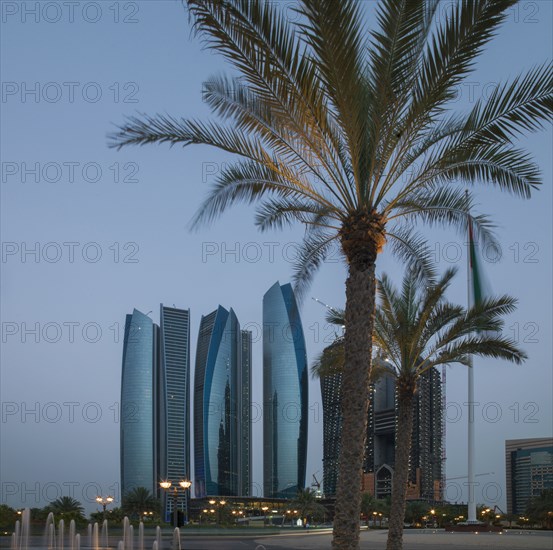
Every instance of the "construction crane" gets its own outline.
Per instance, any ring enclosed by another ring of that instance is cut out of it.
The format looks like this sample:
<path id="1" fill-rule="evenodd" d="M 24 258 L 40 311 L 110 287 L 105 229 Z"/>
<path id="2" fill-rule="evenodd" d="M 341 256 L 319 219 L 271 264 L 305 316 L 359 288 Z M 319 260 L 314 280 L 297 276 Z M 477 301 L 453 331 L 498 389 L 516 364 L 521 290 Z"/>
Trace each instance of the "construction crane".
<path id="1" fill-rule="evenodd" d="M 337 309 L 323 302 L 317 298 L 316 297 L 312 297 L 312 299 L 328 309 L 334 313 L 340 313 Z"/>
<path id="2" fill-rule="evenodd" d="M 469 477 L 466 475 L 464 476 L 459 476 L 447 478 L 446 481 L 449 481 L 459 479 L 464 479 Z M 493 475 L 496 473 L 494 472 L 485 472 L 487 473 L 483 473 L 475 474 L 475 477 L 477 477 L 489 475 Z"/>
<path id="3" fill-rule="evenodd" d="M 321 484 L 317 478 L 315 472 L 313 475 L 312 473 L 313 481 L 311 484 L 311 487 L 315 487 L 315 495 L 318 499 L 322 497 Z"/>
<path id="4" fill-rule="evenodd" d="M 321 484 L 316 477 L 316 474 L 313 474 L 312 477 L 313 477 L 313 481 L 311 485 L 312 487 L 316 487 L 319 491 L 320 490 Z"/>
<path id="5" fill-rule="evenodd" d="M 312 297 L 312 299 L 336 315 L 340 315 L 341 313 L 340 311 L 333 307 L 323 302 L 317 298 L 316 297 Z M 342 331 L 344 331 L 346 326 L 342 325 L 341 327 Z M 336 338 L 340 337 L 339 336 L 337 332 L 335 332 L 335 333 Z"/>

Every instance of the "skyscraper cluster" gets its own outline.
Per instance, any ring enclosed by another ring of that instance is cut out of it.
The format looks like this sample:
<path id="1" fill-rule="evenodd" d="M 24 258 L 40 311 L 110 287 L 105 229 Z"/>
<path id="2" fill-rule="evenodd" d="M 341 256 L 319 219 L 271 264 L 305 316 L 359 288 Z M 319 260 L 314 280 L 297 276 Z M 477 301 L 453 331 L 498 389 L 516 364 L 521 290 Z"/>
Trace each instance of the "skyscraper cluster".
<path id="1" fill-rule="evenodd" d="M 192 481 L 194 496 L 252 496 L 252 434 L 251 417 L 252 395 L 252 333 L 241 329 L 235 312 L 219 306 L 215 311 L 201 317 L 196 353 L 193 389 L 194 474 L 191 478 L 190 393 L 190 310 L 161 306 L 159 327 L 148 316 L 135 309 L 126 319 L 122 366 L 121 407 L 121 482 L 123 495 L 138 487 L 144 487 L 159 497 L 159 481 L 168 480 L 175 484 L 184 479 Z M 307 449 L 308 374 L 305 341 L 298 308 L 291 286 L 276 282 L 263 297 L 263 445 L 264 497 L 294 496 L 305 484 Z M 165 512 L 170 515 L 174 506 L 186 511 L 188 492 L 181 491 L 166 502 Z"/>

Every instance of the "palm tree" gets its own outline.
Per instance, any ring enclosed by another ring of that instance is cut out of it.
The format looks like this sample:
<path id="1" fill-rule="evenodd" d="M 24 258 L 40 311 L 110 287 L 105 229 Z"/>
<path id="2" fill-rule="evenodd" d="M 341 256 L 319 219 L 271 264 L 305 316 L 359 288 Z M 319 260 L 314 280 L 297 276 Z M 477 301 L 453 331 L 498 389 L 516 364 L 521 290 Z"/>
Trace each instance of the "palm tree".
<path id="1" fill-rule="evenodd" d="M 84 509 L 81 503 L 72 497 L 66 496 L 62 496 L 53 501 L 46 507 L 48 512 L 52 512 L 55 516 L 60 515 L 64 517 L 64 519 L 75 519 L 75 521 L 85 521 L 84 513 Z"/>
<path id="2" fill-rule="evenodd" d="M 390 371 L 396 379 L 397 417 L 394 475 L 393 479 L 387 550 L 401 550 L 413 422 L 413 404 L 419 378 L 434 367 L 459 363 L 470 367 L 471 355 L 504 359 L 520 364 L 527 356 L 518 349 L 514 341 L 504 337 L 499 332 L 503 326 L 503 317 L 515 309 L 515 300 L 506 296 L 486 300 L 467 310 L 446 300 L 445 294 L 455 274 L 456 269 L 448 269 L 437 282 L 433 283 L 417 280 L 410 272 L 406 273 L 400 290 L 396 289 L 385 274 L 380 279 L 377 292 L 379 300 L 375 320 L 375 339 L 388 359 Z"/>
<path id="3" fill-rule="evenodd" d="M 238 73 L 234 77 L 214 76 L 204 85 L 204 99 L 219 120 L 203 121 L 166 115 L 141 115 L 128 118 L 112 137 L 112 147 L 156 143 L 209 145 L 240 157 L 223 171 L 194 219 L 195 224 L 212 221 L 236 202 L 259 202 L 256 224 L 264 230 L 299 222 L 307 228 L 293 276 L 300 295 L 336 241 L 347 264 L 345 353 L 343 446 L 338 481 L 333 548 L 345 549 L 358 548 L 361 479 L 374 316 L 376 259 L 386 244 L 403 260 L 416 266 L 418 273 L 433 271 L 412 222 L 463 226 L 472 201 L 459 184 L 489 184 L 525 198 L 541 183 L 539 171 L 529 154 L 512 144 L 521 133 L 538 130 L 552 114 L 552 64 L 540 65 L 498 87 L 488 100 L 476 102 L 468 113 L 450 114 L 458 85 L 474 69 L 475 62 L 517 0 L 460 0 L 452 2 L 446 17 L 439 17 L 439 0 L 381 0 L 377 8 L 378 28 L 367 34 L 360 1 L 297 0 L 298 17 L 292 22 L 277 3 L 252 0 L 186 0 L 193 24 L 207 46 L 222 54 Z M 488 234 L 489 221 L 483 216 L 476 223 L 480 236 Z"/>
<path id="4" fill-rule="evenodd" d="M 160 508 L 160 502 L 146 487 L 136 487 L 123 495 L 122 506 L 123 511 L 131 516 L 136 516 L 140 517 L 144 512 L 159 512 Z"/>
<path id="5" fill-rule="evenodd" d="M 530 518 L 533 523 L 541 523 L 542 527 L 546 529 L 553 529 L 553 488 L 544 489 L 539 496 L 532 497 L 526 506 L 526 515 Z"/>
<path id="6" fill-rule="evenodd" d="M 375 511 L 377 507 L 376 499 L 371 493 L 363 492 L 361 500 L 361 512 L 365 517 L 366 526 L 369 527 L 369 521 L 371 518 L 373 511 Z"/>
<path id="7" fill-rule="evenodd" d="M 420 501 L 411 501 L 406 503 L 405 511 L 405 515 L 404 519 L 412 524 L 421 523 L 422 517 L 428 513 L 428 505 Z"/>
<path id="8" fill-rule="evenodd" d="M 298 511 L 300 517 L 306 520 L 310 517 L 315 518 L 320 518 L 322 519 L 327 512 L 326 508 L 318 501 L 315 491 L 309 488 L 299 489 L 295 499 L 291 501 L 290 506 Z"/>
<path id="9" fill-rule="evenodd" d="M 433 367 L 458 363 L 470 366 L 470 355 L 501 358 L 520 363 L 526 356 L 513 341 L 502 337 L 499 332 L 503 325 L 502 317 L 514 310 L 515 301 L 507 296 L 486 300 L 468 310 L 446 301 L 445 294 L 455 274 L 456 269 L 448 269 L 437 282 L 420 280 L 407 270 L 400 291 L 395 288 L 385 273 L 378 282 L 378 297 L 373 338 L 382 353 L 377 364 L 395 377 L 398 412 L 396 432 L 395 463 L 392 491 L 387 550 L 400 550 L 402 546 L 402 536 L 406 510 L 406 496 L 413 425 L 413 403 L 419 378 Z M 332 347 L 333 354 L 327 355 L 327 361 L 319 360 L 314 366 L 314 372 L 322 376 L 347 370 L 346 364 L 342 363 L 343 357 L 337 350 L 340 344 L 336 342 Z M 335 309 L 326 319 L 333 324 L 342 325 L 344 312 Z"/>
<path id="10" fill-rule="evenodd" d="M 0 504 L 0 530 L 7 532 L 8 531 L 14 528 L 15 523 L 19 518 L 17 510 L 5 504 Z"/>

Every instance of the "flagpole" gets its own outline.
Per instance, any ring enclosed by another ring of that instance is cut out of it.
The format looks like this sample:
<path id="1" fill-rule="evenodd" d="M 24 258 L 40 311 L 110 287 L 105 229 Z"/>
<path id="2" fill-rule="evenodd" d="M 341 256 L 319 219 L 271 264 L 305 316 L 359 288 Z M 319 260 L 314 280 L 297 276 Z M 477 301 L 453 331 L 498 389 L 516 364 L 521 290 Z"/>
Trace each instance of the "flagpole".
<path id="1" fill-rule="evenodd" d="M 468 370 L 468 440 L 467 444 L 468 454 L 468 469 L 467 473 L 468 479 L 468 506 L 467 523 L 478 523 L 476 516 L 476 504 L 474 494 L 474 487 L 475 438 L 474 397 L 474 370 L 472 360 L 470 356 Z M 470 214 L 467 219 L 467 225 L 469 240 L 469 247 L 467 247 L 467 298 L 468 308 L 472 307 L 471 276 L 471 250 L 472 232 Z M 468 189 L 466 193 L 468 200 Z"/>

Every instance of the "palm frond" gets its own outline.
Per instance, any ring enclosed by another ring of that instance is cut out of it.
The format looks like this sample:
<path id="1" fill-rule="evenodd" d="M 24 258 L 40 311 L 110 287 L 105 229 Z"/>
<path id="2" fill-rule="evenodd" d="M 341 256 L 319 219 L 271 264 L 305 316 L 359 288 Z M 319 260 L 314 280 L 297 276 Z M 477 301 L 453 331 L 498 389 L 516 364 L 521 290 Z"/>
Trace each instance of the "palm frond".
<path id="1" fill-rule="evenodd" d="M 311 149 L 314 155 L 320 150 L 327 151 L 320 160 L 332 178 L 334 187 L 322 182 L 334 193 L 339 191 L 346 205 L 349 199 L 347 173 L 337 161 L 344 162 L 347 158 L 342 155 L 342 139 L 336 132 L 338 127 L 325 103 L 324 91 L 318 84 L 315 67 L 301 42 L 295 39 L 295 34 L 284 14 L 272 2 L 252 2 L 248 0 L 188 0 L 189 9 L 194 19 L 194 27 L 204 38 L 206 45 L 223 54 L 238 70 L 249 86 L 271 109 L 273 118 L 280 119 L 283 125 L 293 129 Z M 328 164 L 329 158 L 333 160 L 334 166 Z"/>
<path id="2" fill-rule="evenodd" d="M 416 232 L 414 228 L 406 224 L 396 224 L 391 226 L 387 233 L 388 242 L 394 255 L 403 263 L 413 276 L 431 281 L 435 278 L 436 270 L 431 251 L 428 249 L 426 239 Z"/>
<path id="3" fill-rule="evenodd" d="M 488 338 L 480 336 L 471 336 L 456 344 L 445 347 L 437 357 L 426 364 L 423 372 L 432 366 L 437 366 L 447 364 L 459 363 L 468 366 L 471 364 L 471 356 L 477 356 L 487 358 L 507 360 L 516 364 L 522 364 L 527 357 L 527 354 L 518 348 L 512 340 L 496 337 L 492 338 Z"/>
<path id="4" fill-rule="evenodd" d="M 531 132 L 545 128 L 545 122 L 553 120 L 553 65 L 550 61 L 515 77 L 512 81 L 498 85 L 488 99 L 480 99 L 475 105 L 467 118 L 465 127 L 459 141 L 466 147 L 477 146 L 484 144 L 509 143 L 524 132 Z"/>
<path id="5" fill-rule="evenodd" d="M 313 201 L 299 200 L 295 198 L 266 199 L 259 207 L 256 214 L 256 224 L 261 230 L 276 229 L 281 229 L 285 226 L 291 226 L 294 222 L 298 222 L 308 225 L 337 230 L 339 227 L 339 223 L 334 212 L 320 206 L 320 204 Z"/>
<path id="6" fill-rule="evenodd" d="M 405 121 L 408 128 L 414 120 L 418 123 L 455 97 L 455 86 L 473 70 L 475 61 L 485 46 L 496 33 L 499 26 L 505 19 L 508 11 L 519 0 L 462 0 L 452 5 L 444 21 L 433 34 L 426 47 L 422 60 L 419 78 L 413 92 L 413 104 Z"/>
<path id="7" fill-rule="evenodd" d="M 312 189 L 309 183 L 298 174 L 293 174 L 289 167 L 272 163 L 269 167 L 257 162 L 244 161 L 225 167 L 219 175 L 209 194 L 196 213 L 191 223 L 191 227 L 197 227 L 202 224 L 211 222 L 236 202 L 252 203 L 268 193 L 308 203 L 313 200 Z"/>
<path id="8" fill-rule="evenodd" d="M 494 185 L 501 189 L 525 198 L 530 197 L 532 190 L 537 189 L 541 183 L 541 177 L 539 169 L 532 159 L 530 154 L 505 144 L 494 144 L 477 147 L 444 146 L 441 150 L 434 152 L 412 177 L 402 191 L 402 195 L 407 196 L 418 188 L 430 187 L 436 185 L 451 185 L 452 181 L 472 185 L 479 183 Z"/>
<path id="9" fill-rule="evenodd" d="M 297 258 L 293 266 L 294 271 L 293 275 L 294 289 L 296 296 L 300 302 L 304 299 L 306 293 L 310 286 L 313 276 L 320 266 L 328 257 L 330 252 L 332 252 L 332 260 L 336 261 L 339 248 L 336 234 L 329 232 L 320 231 L 307 234 L 306 238 L 299 245 L 297 251 Z M 341 258 L 341 251 L 338 253 Z"/>
<path id="10" fill-rule="evenodd" d="M 306 23 L 299 23 L 303 39 L 312 52 L 312 62 L 316 67 L 332 110 L 336 112 L 336 119 L 341 128 L 353 172 L 353 177 L 351 193 L 352 205 L 356 203 L 362 195 L 361 183 L 367 181 L 369 164 L 368 131 L 369 110 L 372 104 L 365 77 L 365 49 L 366 43 L 360 10 L 360 4 L 354 0 L 343 0 L 339 2 L 322 2 L 318 0 L 301 0 L 299 10 Z"/>
<path id="11" fill-rule="evenodd" d="M 526 358 L 526 354 L 520 350 L 514 341 L 501 335 L 505 317 L 515 310 L 516 300 L 507 296 L 486 299 L 476 306 L 467 310 L 446 300 L 445 295 L 456 273 L 456 269 L 449 269 L 435 282 L 425 284 L 406 272 L 401 288 L 397 290 L 386 274 L 380 278 L 378 288 L 379 303 L 375 314 L 374 340 L 381 347 L 401 376 L 415 378 L 436 365 L 455 363 L 470 364 L 470 355 L 508 360 L 518 364 Z"/>
<path id="12" fill-rule="evenodd" d="M 420 188 L 403 198 L 394 201 L 394 214 L 388 219 L 392 220 L 400 218 L 413 226 L 422 223 L 429 226 L 454 227 L 466 238 L 466 221 L 470 217 L 473 222 L 477 239 L 486 245 L 496 244 L 497 240 L 494 233 L 495 225 L 487 215 L 481 214 L 472 214 L 475 207 L 475 203 L 471 194 L 465 189 L 444 186 L 436 188 Z"/>
<path id="13" fill-rule="evenodd" d="M 327 323 L 343 327 L 345 326 L 345 310 L 337 308 L 328 309 L 325 319 Z"/>

